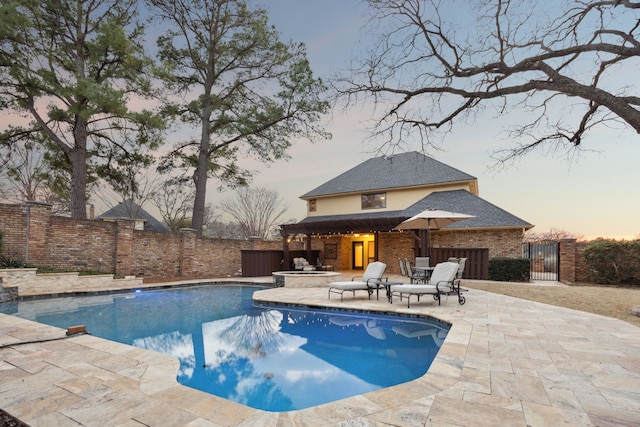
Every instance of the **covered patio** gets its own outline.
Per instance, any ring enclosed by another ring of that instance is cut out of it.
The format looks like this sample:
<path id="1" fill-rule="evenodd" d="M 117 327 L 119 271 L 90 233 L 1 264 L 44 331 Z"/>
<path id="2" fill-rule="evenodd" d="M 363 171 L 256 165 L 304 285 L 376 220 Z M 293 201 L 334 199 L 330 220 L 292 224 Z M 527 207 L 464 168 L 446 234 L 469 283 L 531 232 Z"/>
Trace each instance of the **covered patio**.
<path id="1" fill-rule="evenodd" d="M 395 269 L 398 257 L 406 257 L 410 258 L 430 256 L 433 264 L 444 261 L 451 257 L 464 257 L 469 259 L 469 279 L 488 279 L 488 250 L 484 248 L 447 248 L 443 247 L 429 248 L 427 229 L 395 231 L 399 224 L 413 216 L 411 209 L 403 211 L 380 212 L 367 214 L 336 215 L 317 217 L 308 217 L 298 223 L 281 225 L 284 265 L 292 265 L 292 259 L 302 252 L 310 263 L 314 265 L 319 251 L 321 260 L 325 264 L 332 262 L 326 258 L 328 250 L 319 243 L 314 243 L 314 239 L 334 242 L 359 238 L 372 243 L 369 248 L 365 248 L 367 261 L 360 268 L 347 258 L 350 254 L 338 252 L 335 259 L 337 266 L 332 265 L 331 269 L 351 271 L 363 269 L 368 262 L 383 261 Z M 396 239 L 403 234 L 410 237 L 400 244 L 404 247 L 401 253 L 383 246 L 391 239 Z M 304 236 L 302 251 L 296 250 L 292 256 L 290 246 L 294 236 Z M 336 243 L 337 247 L 349 247 L 348 243 Z"/>

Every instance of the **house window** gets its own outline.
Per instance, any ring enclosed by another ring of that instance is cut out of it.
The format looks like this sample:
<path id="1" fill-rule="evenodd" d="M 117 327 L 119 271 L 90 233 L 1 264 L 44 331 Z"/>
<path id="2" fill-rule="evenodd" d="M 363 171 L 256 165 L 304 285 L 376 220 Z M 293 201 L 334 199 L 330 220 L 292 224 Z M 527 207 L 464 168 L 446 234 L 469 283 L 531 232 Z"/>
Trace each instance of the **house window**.
<path id="1" fill-rule="evenodd" d="M 361 195 L 361 205 L 362 209 L 371 209 L 386 208 L 386 193 L 374 193 L 370 194 L 365 194 Z"/>
<path id="2" fill-rule="evenodd" d="M 316 199 L 312 199 L 308 201 L 308 208 L 309 212 L 315 212 L 316 210 Z"/>

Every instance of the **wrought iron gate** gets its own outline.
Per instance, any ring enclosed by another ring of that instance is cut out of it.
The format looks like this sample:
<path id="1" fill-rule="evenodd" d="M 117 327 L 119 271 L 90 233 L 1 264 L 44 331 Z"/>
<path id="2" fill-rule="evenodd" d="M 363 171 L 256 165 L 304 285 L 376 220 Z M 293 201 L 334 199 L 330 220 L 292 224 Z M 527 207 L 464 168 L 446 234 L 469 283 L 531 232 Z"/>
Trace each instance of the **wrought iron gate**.
<path id="1" fill-rule="evenodd" d="M 540 280 L 555 281 L 559 280 L 559 268 L 560 264 L 559 255 L 559 242 L 554 240 L 546 240 L 544 241 L 527 242 L 523 243 L 523 257 L 529 259 L 531 263 L 531 280 Z"/>

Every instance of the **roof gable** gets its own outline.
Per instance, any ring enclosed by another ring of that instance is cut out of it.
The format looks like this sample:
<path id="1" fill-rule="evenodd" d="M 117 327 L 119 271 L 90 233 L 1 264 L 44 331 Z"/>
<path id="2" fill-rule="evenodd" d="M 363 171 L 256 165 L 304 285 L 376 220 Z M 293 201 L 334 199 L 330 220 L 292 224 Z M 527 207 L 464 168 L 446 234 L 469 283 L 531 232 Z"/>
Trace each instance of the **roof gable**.
<path id="1" fill-rule="evenodd" d="M 134 202 L 129 200 L 130 201 L 122 202 L 97 217 L 97 219 L 116 219 L 120 218 L 145 220 L 144 229 L 150 231 L 154 231 L 169 232 L 168 228 L 145 210 L 140 206 Z M 131 217 L 135 215 L 135 219 Z"/>
<path id="2" fill-rule="evenodd" d="M 339 194 L 382 190 L 394 188 L 411 187 L 473 180 L 477 178 L 415 151 L 397 154 L 390 156 L 383 156 L 370 159 L 347 171 L 303 195 L 301 199 Z"/>
<path id="3" fill-rule="evenodd" d="M 443 229 L 464 229 L 521 228 L 530 229 L 533 225 L 515 216 L 493 204 L 465 190 L 453 190 L 449 191 L 434 192 L 402 211 L 389 211 L 367 212 L 355 214 L 332 215 L 308 217 L 296 224 L 283 225 L 284 229 L 291 233 L 339 233 L 376 231 L 390 231 L 397 225 L 416 214 L 430 208 L 474 215 L 474 217 L 448 225 Z"/>

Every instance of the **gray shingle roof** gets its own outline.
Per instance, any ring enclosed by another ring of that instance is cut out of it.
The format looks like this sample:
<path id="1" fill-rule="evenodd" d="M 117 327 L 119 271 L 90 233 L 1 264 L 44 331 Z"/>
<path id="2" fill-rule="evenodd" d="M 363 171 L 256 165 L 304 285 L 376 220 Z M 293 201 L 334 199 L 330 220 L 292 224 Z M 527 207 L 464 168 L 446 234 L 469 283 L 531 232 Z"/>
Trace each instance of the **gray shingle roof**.
<path id="1" fill-rule="evenodd" d="M 383 156 L 370 159 L 347 171 L 301 196 L 302 199 L 337 194 L 383 190 L 387 189 L 473 180 L 477 179 L 470 175 L 416 151 L 397 154 L 390 156 Z"/>
<path id="2" fill-rule="evenodd" d="M 475 216 L 474 218 L 454 223 L 444 228 L 448 229 L 469 228 L 521 227 L 529 228 L 533 225 L 513 215 L 501 208 L 465 190 L 452 190 L 432 193 L 414 204 L 402 212 L 409 217 L 430 208 L 462 213 Z"/>
<path id="3" fill-rule="evenodd" d="M 152 231 L 169 232 L 168 228 L 136 203 L 132 201 L 125 201 L 127 202 L 122 202 L 97 217 L 97 219 L 107 218 L 112 219 L 116 219 L 121 218 L 145 220 L 144 225 L 144 229 L 148 231 Z M 135 215 L 135 219 L 131 217 Z"/>
<path id="4" fill-rule="evenodd" d="M 420 212 L 429 208 L 452 211 L 476 216 L 474 218 L 457 222 L 446 227 L 446 229 L 458 229 L 471 228 L 475 229 L 498 228 L 531 228 L 532 224 L 517 217 L 489 202 L 465 190 L 453 190 L 432 193 L 409 207 L 401 211 L 387 211 L 308 217 L 298 223 L 284 226 L 288 233 L 335 233 L 381 231 L 388 231 L 403 221 Z"/>

